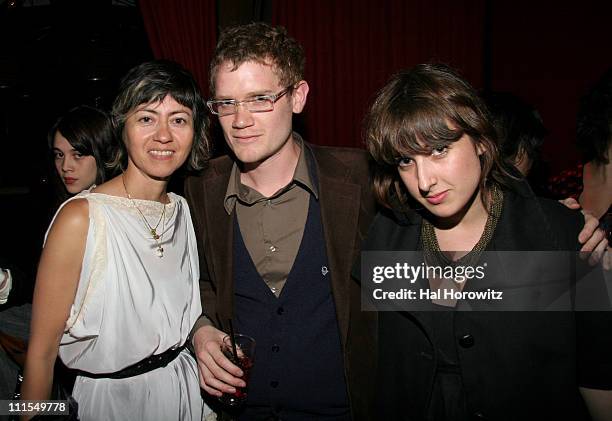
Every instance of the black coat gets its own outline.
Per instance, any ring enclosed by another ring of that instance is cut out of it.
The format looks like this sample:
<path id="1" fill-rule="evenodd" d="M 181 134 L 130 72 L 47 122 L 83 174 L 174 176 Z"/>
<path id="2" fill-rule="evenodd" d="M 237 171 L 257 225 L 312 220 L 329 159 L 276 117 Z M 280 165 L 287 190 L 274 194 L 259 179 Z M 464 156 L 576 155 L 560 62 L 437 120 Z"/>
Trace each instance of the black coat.
<path id="1" fill-rule="evenodd" d="M 503 312 L 461 311 L 454 314 L 454 335 L 468 413 L 475 419 L 506 420 L 589 419 L 578 391 L 579 385 L 602 389 L 612 389 L 612 312 Z M 438 360 L 437 345 L 431 321 L 436 312 L 383 312 L 379 314 L 379 360 L 378 383 L 380 420 L 422 420 L 426 418 Z M 503 211 L 487 250 L 576 250 L 578 233 L 583 225 L 583 216 L 555 202 L 534 197 L 529 189 L 519 183 L 513 191 L 504 191 Z M 418 250 L 422 218 L 415 213 L 398 216 L 387 211 L 376 216 L 362 250 Z"/>

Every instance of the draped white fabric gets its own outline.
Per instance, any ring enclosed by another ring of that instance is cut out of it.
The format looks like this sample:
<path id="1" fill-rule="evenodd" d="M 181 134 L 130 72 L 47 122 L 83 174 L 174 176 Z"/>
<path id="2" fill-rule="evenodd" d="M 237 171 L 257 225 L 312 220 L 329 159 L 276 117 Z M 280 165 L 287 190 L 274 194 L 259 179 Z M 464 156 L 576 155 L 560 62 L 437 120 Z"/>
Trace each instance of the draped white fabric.
<path id="1" fill-rule="evenodd" d="M 152 355 L 183 344 L 201 311 L 198 281 L 199 273 L 196 242 L 188 206 L 182 197 L 169 193 L 170 201 L 157 229 L 164 252 L 161 258 L 156 255 L 157 244 L 130 199 L 85 191 L 69 200 L 86 199 L 89 205 L 89 227 L 79 284 L 59 350 L 59 356 L 68 367 L 95 373 L 115 372 Z M 77 377 L 73 394 L 79 404 L 80 420 L 201 420 L 203 414 L 196 362 L 184 351 L 167 366 L 132 378 L 114 380 Z M 163 205 L 154 201 L 134 200 L 151 226 L 155 227 L 162 214 Z"/>

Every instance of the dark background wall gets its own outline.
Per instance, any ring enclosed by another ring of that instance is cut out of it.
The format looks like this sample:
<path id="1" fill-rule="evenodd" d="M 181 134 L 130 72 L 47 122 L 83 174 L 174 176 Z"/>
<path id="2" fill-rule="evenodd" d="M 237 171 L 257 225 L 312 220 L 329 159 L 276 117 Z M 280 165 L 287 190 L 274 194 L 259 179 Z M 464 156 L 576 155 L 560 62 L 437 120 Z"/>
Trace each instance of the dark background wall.
<path id="1" fill-rule="evenodd" d="M 109 109 L 119 79 L 131 66 L 153 57 L 138 9 L 133 4 L 98 0 L 60 0 L 56 1 L 0 1 L 0 146 L 0 227 L 4 240 L 0 242 L 0 257 L 21 268 L 32 281 L 42 245 L 43 235 L 50 221 L 54 192 L 50 181 L 52 173 L 47 145 L 47 131 L 59 115 L 79 104 L 87 104 Z M 27 299 L 31 285 L 23 290 Z"/>
<path id="2" fill-rule="evenodd" d="M 612 47 L 609 29 L 612 21 L 612 2 L 594 1 L 555 2 L 518 0 L 512 1 L 490 1 L 490 61 L 483 63 L 489 67 L 490 88 L 515 93 L 534 105 L 540 111 L 545 125 L 550 132 L 544 144 L 545 157 L 550 163 L 553 170 L 558 171 L 575 163 L 580 158 L 574 145 L 576 114 L 580 97 L 612 64 Z"/>

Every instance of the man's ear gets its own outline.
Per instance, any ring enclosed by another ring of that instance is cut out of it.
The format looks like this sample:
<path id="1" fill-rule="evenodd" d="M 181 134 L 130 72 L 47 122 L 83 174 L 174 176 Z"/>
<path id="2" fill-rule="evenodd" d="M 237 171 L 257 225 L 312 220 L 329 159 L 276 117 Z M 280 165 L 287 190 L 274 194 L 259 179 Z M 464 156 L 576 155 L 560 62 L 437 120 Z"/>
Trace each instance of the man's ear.
<path id="1" fill-rule="evenodd" d="M 309 87 L 306 81 L 302 80 L 297 83 L 294 88 L 291 96 L 292 104 L 292 109 L 293 113 L 299 114 L 304 108 L 306 103 L 307 97 L 309 91 Z"/>

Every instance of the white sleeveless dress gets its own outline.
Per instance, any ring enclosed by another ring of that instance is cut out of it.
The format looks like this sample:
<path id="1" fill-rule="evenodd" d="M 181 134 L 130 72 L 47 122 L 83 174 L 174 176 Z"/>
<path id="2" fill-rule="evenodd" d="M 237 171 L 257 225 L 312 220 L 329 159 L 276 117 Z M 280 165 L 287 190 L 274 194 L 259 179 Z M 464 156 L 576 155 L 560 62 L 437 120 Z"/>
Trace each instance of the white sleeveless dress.
<path id="1" fill-rule="evenodd" d="M 156 255 L 157 246 L 140 215 L 129 199 L 86 191 L 68 200 L 83 198 L 89 203 L 89 226 L 84 257 L 77 291 L 59 348 L 59 356 L 68 367 L 94 373 L 106 373 L 118 371 L 150 356 L 184 344 L 192 327 L 201 313 L 197 248 L 189 210 L 184 198 L 169 192 L 170 203 L 166 207 L 166 215 L 156 231 L 162 233 L 163 258 Z M 180 355 L 166 366 L 134 377 L 122 379 L 95 379 L 78 376 L 72 393 L 79 405 L 79 416 L 82 421 L 97 420 L 188 420 L 199 421 L 211 411 L 202 403 L 196 362 L 184 349 Z M 134 200 L 153 227 L 160 218 L 163 205 L 154 201 Z"/>

